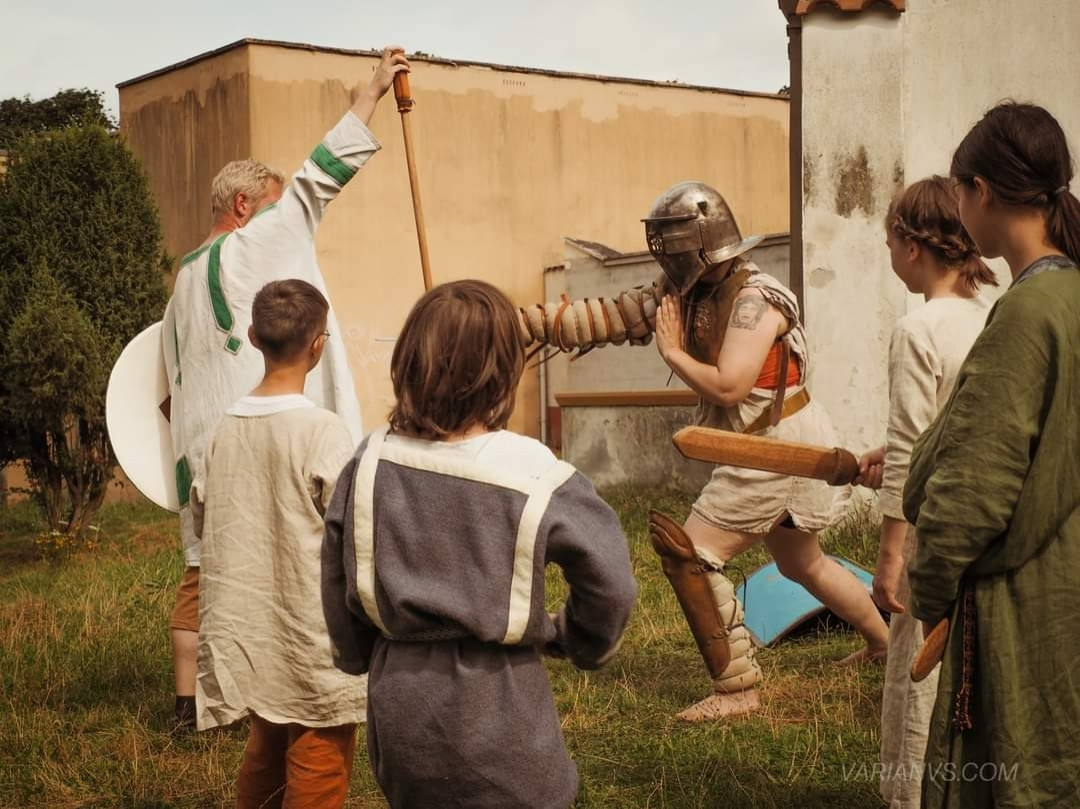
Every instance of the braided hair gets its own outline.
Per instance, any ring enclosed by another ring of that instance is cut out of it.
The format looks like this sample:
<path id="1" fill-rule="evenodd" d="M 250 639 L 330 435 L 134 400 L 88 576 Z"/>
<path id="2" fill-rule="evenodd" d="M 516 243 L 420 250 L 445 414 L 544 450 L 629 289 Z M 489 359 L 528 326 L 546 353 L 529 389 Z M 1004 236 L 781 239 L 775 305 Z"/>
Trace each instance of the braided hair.
<path id="1" fill-rule="evenodd" d="M 1043 107 L 1006 101 L 989 110 L 963 139 L 953 155 L 950 173 L 957 180 L 971 184 L 976 176 L 981 177 L 1000 201 L 1006 205 L 1035 207 L 1045 212 L 1047 233 L 1050 243 L 1080 266 L 1080 201 L 1068 190 L 1074 172 L 1064 132 L 1056 119 Z"/>
<path id="2" fill-rule="evenodd" d="M 997 285 L 997 278 L 981 258 L 974 242 L 960 221 L 956 196 L 947 178 L 935 175 L 910 185 L 893 199 L 886 216 L 886 227 L 899 237 L 910 239 L 929 251 L 940 264 L 949 268 L 959 268 L 962 277 L 970 289 L 975 292 L 981 284 Z"/>

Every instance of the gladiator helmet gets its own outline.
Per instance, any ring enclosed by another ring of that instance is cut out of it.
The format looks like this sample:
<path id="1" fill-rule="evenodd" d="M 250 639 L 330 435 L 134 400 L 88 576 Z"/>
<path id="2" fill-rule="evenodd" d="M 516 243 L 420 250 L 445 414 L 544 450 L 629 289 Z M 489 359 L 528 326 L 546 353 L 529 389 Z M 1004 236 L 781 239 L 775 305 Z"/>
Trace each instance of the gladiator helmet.
<path id="1" fill-rule="evenodd" d="M 668 189 L 656 200 L 644 221 L 648 249 L 681 295 L 685 295 L 703 275 L 715 266 L 750 250 L 762 240 L 762 236 L 743 238 L 727 203 L 716 190 L 700 182 L 681 182 Z"/>

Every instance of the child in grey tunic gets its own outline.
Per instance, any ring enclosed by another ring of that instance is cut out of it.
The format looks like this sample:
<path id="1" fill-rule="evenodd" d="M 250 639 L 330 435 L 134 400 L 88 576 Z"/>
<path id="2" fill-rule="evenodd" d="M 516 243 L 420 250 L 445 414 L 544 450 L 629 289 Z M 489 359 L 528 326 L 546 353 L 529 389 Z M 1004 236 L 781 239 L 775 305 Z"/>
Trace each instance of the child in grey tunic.
<path id="1" fill-rule="evenodd" d="M 337 666 L 350 673 L 369 672 L 368 753 L 378 781 L 392 807 L 567 807 L 579 789 L 576 769 L 566 749 L 541 653 L 565 656 L 581 668 L 598 668 L 616 652 L 636 594 L 626 542 L 616 515 L 597 495 L 587 479 L 536 441 L 505 430 L 524 362 L 515 309 L 499 291 L 484 282 L 464 281 L 437 286 L 416 303 L 395 346 L 391 370 L 396 399 L 389 426 L 369 435 L 341 474 L 327 515 L 323 557 L 323 602 Z M 569 585 L 569 597 L 556 615 L 545 611 L 544 573 L 547 563 L 559 564 Z"/>

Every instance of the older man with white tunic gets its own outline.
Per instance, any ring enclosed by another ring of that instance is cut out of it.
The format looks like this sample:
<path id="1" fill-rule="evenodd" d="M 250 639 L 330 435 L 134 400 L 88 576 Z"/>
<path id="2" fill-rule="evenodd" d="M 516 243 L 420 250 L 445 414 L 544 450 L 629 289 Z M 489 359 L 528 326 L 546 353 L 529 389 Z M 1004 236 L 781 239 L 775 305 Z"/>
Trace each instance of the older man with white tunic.
<path id="1" fill-rule="evenodd" d="M 287 184 L 281 174 L 252 159 L 228 163 L 214 179 L 211 196 L 213 227 L 202 245 L 181 260 L 173 294 L 164 315 L 162 345 L 171 393 L 171 431 L 176 460 L 176 481 L 186 568 L 170 623 L 177 697 L 175 719 L 180 726 L 194 725 L 198 610 L 199 542 L 195 535 L 190 504 L 190 486 L 199 469 L 211 431 L 228 406 L 257 385 L 263 373 L 263 356 L 246 342 L 254 295 L 268 282 L 291 277 L 307 281 L 326 294 L 326 286 L 316 260 L 314 237 L 327 206 L 381 145 L 366 126 L 379 100 L 392 85 L 395 74 L 410 68 L 399 48 L 386 48 L 369 84 L 342 118 L 327 134 Z M 342 338 L 332 307 L 327 322 L 329 335 L 321 364 L 309 374 L 305 393 L 315 404 L 340 414 L 357 444 L 362 436 L 360 410 Z"/>

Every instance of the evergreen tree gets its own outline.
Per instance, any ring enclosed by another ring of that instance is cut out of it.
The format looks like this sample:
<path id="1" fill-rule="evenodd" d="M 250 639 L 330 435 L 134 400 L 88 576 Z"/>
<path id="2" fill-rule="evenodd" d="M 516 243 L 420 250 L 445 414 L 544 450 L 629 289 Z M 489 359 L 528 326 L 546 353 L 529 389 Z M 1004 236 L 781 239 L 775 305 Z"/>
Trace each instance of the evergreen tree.
<path id="1" fill-rule="evenodd" d="M 102 500 L 116 463 L 105 429 L 104 400 L 109 371 L 126 342 L 161 315 L 166 298 L 162 272 L 168 269 L 157 212 L 144 172 L 123 141 L 99 126 L 77 127 L 30 136 L 16 143 L 6 175 L 0 181 L 0 464 L 24 460 L 33 490 L 52 529 L 81 533 Z"/>

